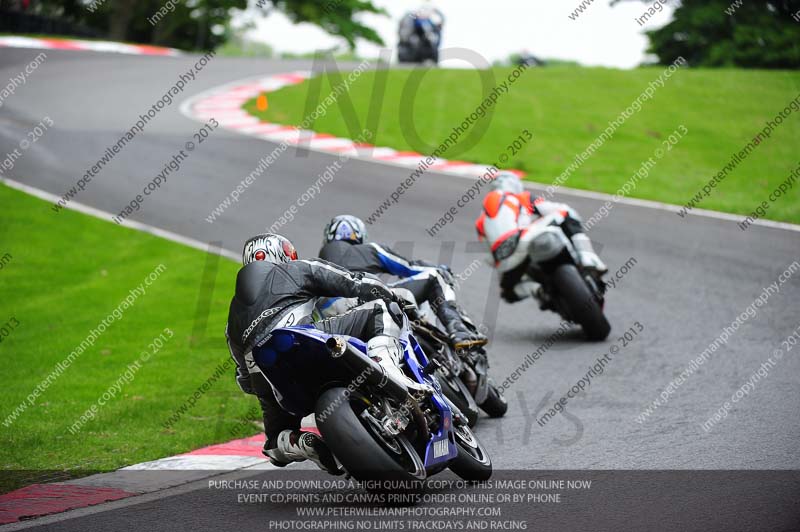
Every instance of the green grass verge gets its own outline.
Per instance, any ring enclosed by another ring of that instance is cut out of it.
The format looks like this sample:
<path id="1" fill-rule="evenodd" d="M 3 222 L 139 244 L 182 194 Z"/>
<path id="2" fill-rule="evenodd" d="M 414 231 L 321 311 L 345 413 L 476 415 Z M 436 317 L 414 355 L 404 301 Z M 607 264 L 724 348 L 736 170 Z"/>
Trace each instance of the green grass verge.
<path id="1" fill-rule="evenodd" d="M 685 69 L 674 74 L 632 117 L 563 184 L 569 187 L 615 193 L 681 124 L 690 131 L 641 181 L 630 196 L 683 205 L 764 127 L 765 121 L 772 118 L 800 93 L 800 72 Z M 534 135 L 534 139 L 504 166 L 526 171 L 530 180 L 551 184 L 590 143 L 662 73 L 662 68 L 644 68 L 627 71 L 609 69 L 556 67 L 527 70 L 499 101 L 487 132 L 476 146 L 461 154 L 453 147 L 443 157 L 483 163 L 497 162 L 508 145 L 527 127 Z M 748 215 L 800 163 L 800 112 L 795 112 L 697 207 Z M 431 70 L 422 81 L 413 104 L 414 120 L 424 142 L 438 146 L 478 105 L 483 91 L 477 74 L 471 70 Z M 404 150 L 420 150 L 406 140 L 400 126 L 401 97 L 411 70 L 390 71 L 379 123 L 374 144 Z M 272 122 L 296 125 L 303 121 L 309 81 L 270 94 L 269 109 L 259 114 L 252 100 L 244 106 L 249 112 Z M 352 84 L 350 92 L 360 124 L 364 124 L 373 88 L 374 73 L 368 72 Z M 800 223 L 799 186 L 770 207 L 767 218 Z M 356 135 L 346 128 L 340 106 L 334 104 L 313 127 L 317 131 L 352 138 Z M 322 81 L 322 98 L 330 93 L 331 83 L 326 76 Z M 503 81 L 511 69 L 495 69 L 496 80 Z"/>
<path id="2" fill-rule="evenodd" d="M 235 386 L 232 367 L 223 373 L 170 430 L 162 425 L 215 371 L 216 366 L 230 359 L 223 335 L 237 264 L 219 257 L 217 274 L 202 281 L 209 254 L 71 211 L 52 212 L 50 204 L 0 184 L 0 298 L 2 302 L 1 327 L 13 318 L 18 323 L 0 343 L 3 366 L 0 394 L 0 459 L 5 489 L 38 481 L 36 472 L 106 470 L 188 451 L 202 446 L 256 433 L 256 427 L 242 433 L 240 424 L 258 403 Z M 7 417 L 35 388 L 63 360 L 161 263 L 166 269 L 129 308 L 44 391 L 37 401 L 6 427 Z M 133 374 L 131 382 L 122 381 L 118 394 L 98 409 L 96 417 L 74 435 L 68 430 L 125 372 L 166 328 L 170 328 L 175 335 Z M 206 327 L 195 329 L 195 318 L 199 300 L 211 301 Z"/>

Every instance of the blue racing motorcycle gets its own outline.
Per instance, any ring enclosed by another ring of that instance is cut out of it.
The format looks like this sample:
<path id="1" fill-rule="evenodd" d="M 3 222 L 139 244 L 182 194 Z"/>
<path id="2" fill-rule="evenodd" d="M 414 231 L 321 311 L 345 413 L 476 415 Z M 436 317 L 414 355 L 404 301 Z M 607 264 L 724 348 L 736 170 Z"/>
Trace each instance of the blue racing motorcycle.
<path id="1" fill-rule="evenodd" d="M 408 13 L 401 19 L 398 32 L 398 60 L 402 63 L 422 63 L 430 61 L 437 65 L 439 61 L 439 49 L 441 38 L 441 33 L 444 20 L 441 13 L 434 11 L 425 13 Z"/>
<path id="2" fill-rule="evenodd" d="M 404 372 L 412 379 L 431 386 L 433 393 L 410 392 L 404 383 L 388 374 L 381 366 L 366 355 L 366 343 L 352 337 L 327 334 L 309 325 L 274 329 L 253 351 L 255 363 L 271 384 L 281 407 L 294 415 L 305 416 L 314 412 L 317 426 L 324 440 L 338 461 L 351 476 L 360 481 L 390 480 L 419 481 L 448 468 L 463 479 L 478 481 L 489 479 L 492 472 L 492 463 L 487 451 L 470 429 L 466 419 L 444 395 L 434 374 L 438 365 L 430 362 L 409 330 L 407 317 L 396 307 L 397 314 L 403 317 L 403 330 L 400 339 L 404 352 Z"/>

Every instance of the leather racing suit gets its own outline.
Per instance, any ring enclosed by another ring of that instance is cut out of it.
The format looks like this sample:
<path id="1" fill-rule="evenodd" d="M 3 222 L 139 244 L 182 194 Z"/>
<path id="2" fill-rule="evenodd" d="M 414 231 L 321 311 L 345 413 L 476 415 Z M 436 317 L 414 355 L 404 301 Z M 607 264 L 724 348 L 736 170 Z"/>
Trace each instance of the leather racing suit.
<path id="1" fill-rule="evenodd" d="M 237 276 L 235 294 L 230 305 L 226 336 L 230 353 L 237 365 L 236 380 L 243 392 L 257 396 L 261 405 L 267 439 L 265 450 L 274 445 L 278 434 L 287 429 L 296 430 L 300 428 L 301 418 L 288 413 L 279 406 L 272 388 L 255 364 L 251 350 L 274 329 L 294 325 L 312 324 L 327 333 L 353 336 L 372 343 L 389 345 L 396 344 L 400 329 L 386 306 L 395 298 L 390 290 L 379 281 L 346 270 L 322 260 L 295 260 L 284 264 L 275 264 L 263 261 L 252 262 L 240 270 Z M 368 302 L 351 310 L 346 314 L 315 323 L 315 307 L 318 297 L 344 296 Z"/>
<path id="2" fill-rule="evenodd" d="M 375 243 L 357 244 L 340 240 L 334 240 L 323 245 L 319 253 L 321 258 L 353 271 L 374 274 L 389 274 L 403 279 L 389 285 L 394 289 L 407 289 L 419 304 L 427 301 L 449 334 L 454 345 L 458 348 L 486 344 L 485 337 L 468 328 L 462 320 L 461 311 L 456 304 L 456 295 L 448 272 L 426 261 L 410 260 L 399 255 L 386 246 Z M 340 312 L 350 303 L 331 300 L 323 302 L 320 308 L 325 316 Z"/>
<path id="3" fill-rule="evenodd" d="M 591 242 L 583 230 L 582 220 L 577 212 L 566 204 L 548 201 L 541 197 L 534 198 L 528 190 L 518 194 L 500 190 L 493 190 L 484 198 L 482 211 L 476 222 L 476 228 L 480 240 L 485 241 L 495 259 L 495 266 L 501 274 L 500 283 L 501 297 L 508 302 L 515 302 L 533 295 L 533 283 L 525 278 L 529 261 L 527 253 L 504 253 L 506 258 L 497 261 L 497 250 L 505 243 L 510 243 L 519 235 L 524 236 L 527 229 L 540 218 L 553 214 L 559 215 L 561 219 L 560 226 L 575 247 L 584 266 L 593 267 L 602 272 L 607 269 L 594 252 Z M 525 246 L 524 238 L 520 238 L 518 246 Z"/>

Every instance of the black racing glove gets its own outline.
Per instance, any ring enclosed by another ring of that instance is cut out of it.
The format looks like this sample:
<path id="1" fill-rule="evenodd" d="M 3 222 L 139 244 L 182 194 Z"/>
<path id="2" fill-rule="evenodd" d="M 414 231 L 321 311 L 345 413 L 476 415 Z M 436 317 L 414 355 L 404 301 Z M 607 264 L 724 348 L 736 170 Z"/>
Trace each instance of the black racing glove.
<path id="1" fill-rule="evenodd" d="M 452 288 L 456 287 L 455 277 L 451 269 L 448 265 L 439 265 L 438 268 L 439 273 Z"/>
<path id="2" fill-rule="evenodd" d="M 422 259 L 416 259 L 418 260 L 413 260 L 409 262 L 414 266 L 418 266 L 430 268 L 440 268 L 440 266 L 429 261 Z"/>
<path id="3" fill-rule="evenodd" d="M 382 300 L 388 304 L 399 301 L 399 299 L 387 286 L 380 282 L 373 279 L 368 280 L 362 280 L 359 296 L 359 300 L 363 302 L 372 301 L 378 299 Z"/>
<path id="4" fill-rule="evenodd" d="M 237 367 L 236 374 L 236 381 L 241 391 L 247 394 L 256 394 L 252 384 L 248 370 L 245 368 Z"/>

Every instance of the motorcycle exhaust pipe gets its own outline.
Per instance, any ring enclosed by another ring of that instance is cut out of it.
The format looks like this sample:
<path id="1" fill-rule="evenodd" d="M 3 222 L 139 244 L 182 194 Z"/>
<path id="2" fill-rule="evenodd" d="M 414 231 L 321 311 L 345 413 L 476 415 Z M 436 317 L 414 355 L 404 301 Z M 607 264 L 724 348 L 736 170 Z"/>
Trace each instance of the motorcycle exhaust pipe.
<path id="1" fill-rule="evenodd" d="M 353 382 L 359 383 L 366 383 L 382 390 L 398 402 L 403 403 L 409 399 L 410 395 L 406 385 L 388 374 L 382 366 L 352 346 L 341 338 L 332 335 L 325 343 L 332 357 L 340 359 L 347 368 L 356 375 Z"/>

